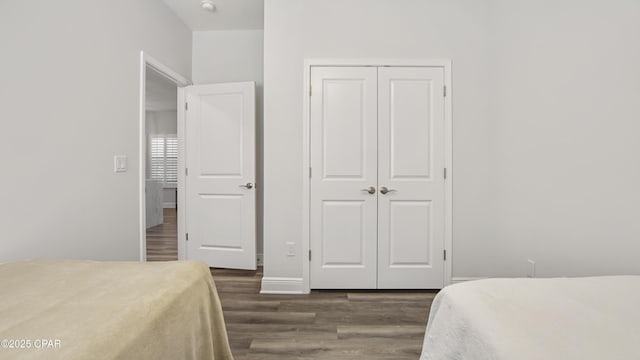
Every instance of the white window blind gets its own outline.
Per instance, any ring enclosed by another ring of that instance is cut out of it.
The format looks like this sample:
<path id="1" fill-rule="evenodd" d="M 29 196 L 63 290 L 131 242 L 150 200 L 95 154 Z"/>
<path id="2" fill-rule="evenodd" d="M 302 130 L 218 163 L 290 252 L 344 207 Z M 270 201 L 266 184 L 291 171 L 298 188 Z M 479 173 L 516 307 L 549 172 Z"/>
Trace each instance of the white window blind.
<path id="1" fill-rule="evenodd" d="M 153 136 L 151 139 L 151 178 L 163 183 L 165 187 L 173 186 L 177 185 L 178 148 L 178 138 L 174 135 L 164 135 L 162 136 Z"/>

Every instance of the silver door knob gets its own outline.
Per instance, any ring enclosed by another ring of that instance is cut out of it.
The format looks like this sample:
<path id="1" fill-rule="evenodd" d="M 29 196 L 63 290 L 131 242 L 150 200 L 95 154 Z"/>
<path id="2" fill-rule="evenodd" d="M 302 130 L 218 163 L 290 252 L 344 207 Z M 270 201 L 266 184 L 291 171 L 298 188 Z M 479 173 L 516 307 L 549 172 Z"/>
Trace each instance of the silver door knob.
<path id="1" fill-rule="evenodd" d="M 251 189 L 255 186 L 250 182 L 247 183 L 243 185 L 241 185 L 239 186 L 247 189 Z"/>
<path id="2" fill-rule="evenodd" d="M 374 194 L 376 191 L 374 187 L 372 186 L 371 186 L 366 189 L 361 189 L 361 191 L 366 191 L 370 194 Z"/>
<path id="3" fill-rule="evenodd" d="M 393 189 L 389 189 L 386 187 L 381 187 L 380 191 L 382 194 L 386 194 L 390 192 L 394 192 L 397 190 Z"/>

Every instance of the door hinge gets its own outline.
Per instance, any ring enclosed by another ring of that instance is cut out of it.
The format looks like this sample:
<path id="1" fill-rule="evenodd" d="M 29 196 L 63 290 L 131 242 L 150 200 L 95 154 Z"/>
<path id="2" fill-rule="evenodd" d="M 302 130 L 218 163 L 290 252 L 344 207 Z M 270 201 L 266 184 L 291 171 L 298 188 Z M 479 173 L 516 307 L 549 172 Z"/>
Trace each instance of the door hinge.
<path id="1" fill-rule="evenodd" d="M 189 235 L 187 232 L 185 235 L 185 240 L 188 241 L 189 239 Z"/>
<path id="2" fill-rule="evenodd" d="M 444 86 L 443 87 L 443 96 L 445 96 L 446 98 L 447 94 L 447 89 L 446 85 Z"/>
<path id="3" fill-rule="evenodd" d="M 185 102 L 185 110 L 188 110 L 188 102 Z"/>
<path id="4" fill-rule="evenodd" d="M 447 179 L 447 168 L 444 168 L 444 179 Z"/>
<path id="5" fill-rule="evenodd" d="M 188 176 L 188 168 L 185 168 L 185 176 Z"/>
<path id="6" fill-rule="evenodd" d="M 312 169 L 313 168 L 309 167 L 309 178 L 313 177 L 312 176 Z"/>
<path id="7" fill-rule="evenodd" d="M 309 96 L 312 96 L 312 85 L 310 85 L 309 88 Z"/>
<path id="8" fill-rule="evenodd" d="M 312 257 L 312 253 L 310 249 L 308 254 L 309 256 L 309 261 L 311 261 Z"/>
<path id="9" fill-rule="evenodd" d="M 446 261 L 447 259 L 447 252 L 445 248 L 443 251 L 443 260 Z"/>

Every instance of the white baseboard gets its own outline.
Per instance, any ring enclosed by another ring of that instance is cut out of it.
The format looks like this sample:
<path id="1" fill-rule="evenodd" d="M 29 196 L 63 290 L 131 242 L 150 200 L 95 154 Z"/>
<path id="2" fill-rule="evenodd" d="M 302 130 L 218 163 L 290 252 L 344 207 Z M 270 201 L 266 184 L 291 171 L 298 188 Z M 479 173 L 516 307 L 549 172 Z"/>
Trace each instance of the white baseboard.
<path id="1" fill-rule="evenodd" d="M 268 277 L 263 277 L 261 289 L 260 294 L 304 294 L 305 292 L 303 288 L 303 279 L 301 278 Z"/>
<path id="2" fill-rule="evenodd" d="M 454 284 L 469 281 L 485 279 L 485 277 L 453 277 L 451 280 L 451 284 Z"/>
<path id="3" fill-rule="evenodd" d="M 164 202 L 163 204 L 163 208 L 175 208 L 176 206 L 176 202 Z"/>

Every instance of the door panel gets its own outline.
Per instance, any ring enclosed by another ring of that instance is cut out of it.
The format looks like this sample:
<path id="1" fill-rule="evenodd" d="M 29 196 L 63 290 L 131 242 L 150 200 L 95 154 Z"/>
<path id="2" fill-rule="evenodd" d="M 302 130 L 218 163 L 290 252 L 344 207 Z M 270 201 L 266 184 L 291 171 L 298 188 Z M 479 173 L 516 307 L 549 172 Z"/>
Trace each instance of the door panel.
<path id="1" fill-rule="evenodd" d="M 189 86 L 185 91 L 189 108 L 186 112 L 185 160 L 188 171 L 186 178 L 186 221 L 188 237 L 186 255 L 188 259 L 200 260 L 212 267 L 247 269 L 256 269 L 256 212 L 255 175 L 255 86 L 253 82 Z"/>
<path id="2" fill-rule="evenodd" d="M 378 229 L 378 288 L 442 288 L 444 279 L 444 177 L 444 72 L 442 68 L 417 67 L 384 67 L 378 69 L 378 132 L 378 180 L 380 188 L 387 187 L 390 191 L 385 194 L 379 192 L 378 207 L 379 216 Z"/>
<path id="3" fill-rule="evenodd" d="M 195 212 L 191 214 L 194 219 L 194 223 L 198 224 L 198 230 L 208 235 L 199 242 L 198 233 L 191 232 L 190 240 L 194 243 L 198 242 L 199 247 L 205 249 L 215 249 L 217 248 L 242 250 L 243 241 L 242 236 L 243 203 L 244 198 L 242 195 L 200 195 L 198 200 L 194 208 Z"/>
<path id="4" fill-rule="evenodd" d="M 432 227 L 431 214 L 431 201 L 402 201 L 389 200 L 389 219 L 380 219 L 389 223 L 389 268 L 397 268 L 423 266 L 430 266 L 431 254 L 430 244 L 432 239 L 431 232 Z"/>
<path id="5" fill-rule="evenodd" d="M 377 196 L 362 190 L 377 185 L 377 111 L 376 68 L 349 68 L 313 67 L 311 73 L 312 93 L 310 114 L 311 138 L 311 164 L 312 168 L 310 210 L 310 246 L 312 254 L 311 268 L 311 288 L 376 288 L 377 216 Z"/>
<path id="6" fill-rule="evenodd" d="M 319 261 L 326 267 L 342 267 L 346 266 L 363 268 L 365 265 L 365 254 L 363 250 L 366 249 L 364 228 L 366 227 L 364 215 L 365 201 L 322 201 L 322 226 L 321 235 L 322 249 Z"/>
<path id="7" fill-rule="evenodd" d="M 202 175 L 208 175 L 218 177 L 242 177 L 243 153 L 243 139 L 244 125 L 242 120 L 244 94 L 240 93 L 233 94 L 219 94 L 200 96 L 200 109 L 199 119 L 201 127 L 199 135 L 200 153 L 200 164 L 199 169 Z M 210 156 L 210 154 L 224 154 L 224 156 Z"/>
<path id="8" fill-rule="evenodd" d="M 385 101 L 389 101 L 389 114 L 383 118 L 390 122 L 383 127 L 388 129 L 389 133 L 384 135 L 389 141 L 390 171 L 389 175 L 391 179 L 409 179 L 428 178 L 432 172 L 431 151 L 432 140 L 431 135 L 432 129 L 431 102 L 424 99 L 431 99 L 433 90 L 433 81 L 429 79 L 390 79 L 388 83 L 389 93 Z M 383 70 L 383 75 L 387 72 Z"/>
<path id="9" fill-rule="evenodd" d="M 366 114 L 363 108 L 364 87 L 364 80 L 355 79 L 323 79 L 323 110 L 322 124 L 323 144 L 322 148 L 323 154 L 323 164 L 322 169 L 324 178 L 343 179 L 349 178 L 356 179 L 362 179 L 364 175 L 365 155 L 364 129 L 365 129 Z"/>

